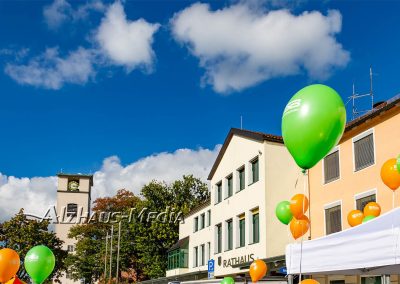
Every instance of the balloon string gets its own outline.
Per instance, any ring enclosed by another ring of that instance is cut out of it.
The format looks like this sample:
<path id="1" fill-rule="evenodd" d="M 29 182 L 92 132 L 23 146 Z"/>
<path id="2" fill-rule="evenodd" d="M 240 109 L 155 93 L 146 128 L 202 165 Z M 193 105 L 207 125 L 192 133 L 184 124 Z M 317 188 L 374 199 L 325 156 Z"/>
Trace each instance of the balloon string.
<path id="1" fill-rule="evenodd" d="M 392 206 L 394 210 L 395 207 L 395 191 L 393 191 L 392 200 Z"/>
<path id="2" fill-rule="evenodd" d="M 300 259 L 299 274 L 299 283 L 301 282 L 302 276 L 302 261 L 303 245 L 303 235 L 301 238 L 301 244 L 300 255 Z"/>

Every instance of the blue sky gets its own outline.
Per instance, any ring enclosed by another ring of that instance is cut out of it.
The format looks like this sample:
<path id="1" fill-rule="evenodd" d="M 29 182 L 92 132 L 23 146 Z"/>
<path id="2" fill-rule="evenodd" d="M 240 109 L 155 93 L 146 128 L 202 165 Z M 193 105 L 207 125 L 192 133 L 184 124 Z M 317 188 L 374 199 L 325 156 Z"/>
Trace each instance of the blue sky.
<path id="1" fill-rule="evenodd" d="M 259 68 L 271 68 L 279 74 L 269 78 L 264 74 L 258 82 L 235 90 L 217 90 L 214 84 L 203 78 L 206 71 L 221 67 L 214 62 L 221 58 L 205 57 L 211 48 L 197 53 L 190 46 L 190 40 L 202 40 L 195 36 L 189 39 L 175 30 L 171 22 L 172 16 L 197 2 L 187 1 L 127 1 L 120 4 L 129 22 L 142 18 L 156 29 L 149 46 L 153 53 L 150 63 L 132 63 L 132 59 L 120 58 L 119 62 L 104 50 L 94 57 L 90 77 L 77 82 L 64 82 L 55 88 L 18 81 L 7 66 L 25 66 L 43 54 L 47 48 L 58 48 L 57 58 L 65 58 L 80 47 L 97 53 L 101 43 L 93 39 L 112 2 L 104 2 L 102 7 L 88 9 L 86 14 L 80 18 L 73 14 L 83 5 L 94 2 L 73 1 L 69 3 L 64 22 L 57 24 L 47 22 L 43 12 L 54 1 L 0 1 L 0 81 L 1 89 L 0 118 L 2 127 L 0 143 L 0 173 L 19 177 L 52 176 L 62 169 L 66 172 L 94 172 L 101 168 L 105 158 L 115 155 L 126 165 L 155 153 L 170 152 L 183 148 L 194 149 L 203 148 L 212 149 L 222 142 L 231 127 L 240 127 L 240 116 L 243 115 L 243 128 L 276 134 L 280 134 L 281 113 L 286 103 L 297 90 L 311 83 L 324 83 L 336 89 L 346 101 L 354 81 L 358 92 L 367 92 L 369 88 L 369 65 L 374 67 L 376 100 L 386 100 L 399 92 L 398 73 L 400 62 L 399 1 L 301 1 L 295 6 L 287 7 L 285 1 L 264 1 L 255 12 L 254 3 L 236 3 L 228 1 L 211 1 L 208 13 L 238 5 L 254 5 L 246 12 L 260 18 L 275 10 L 289 7 L 291 16 L 296 17 L 307 11 L 318 11 L 326 18 L 329 10 L 337 10 L 341 16 L 341 30 L 331 35 L 335 42 L 341 45 L 340 50 L 349 55 L 348 59 L 331 59 L 326 74 L 320 78 L 310 75 L 309 69 L 301 64 L 293 75 L 288 75 L 274 67 L 263 64 Z M 243 67 L 240 60 L 234 64 L 239 71 Z M 196 23 L 184 23 L 182 18 L 182 25 L 195 25 Z M 238 41 L 246 40 L 239 38 L 244 34 L 238 33 Z M 204 23 L 197 23 L 200 30 Z"/>

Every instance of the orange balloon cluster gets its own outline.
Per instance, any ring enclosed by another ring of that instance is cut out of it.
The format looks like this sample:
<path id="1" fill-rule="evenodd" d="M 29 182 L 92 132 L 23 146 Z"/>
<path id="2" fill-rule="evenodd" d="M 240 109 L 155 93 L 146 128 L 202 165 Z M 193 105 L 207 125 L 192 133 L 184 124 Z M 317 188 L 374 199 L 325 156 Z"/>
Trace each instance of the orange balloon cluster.
<path id="1" fill-rule="evenodd" d="M 308 210 L 309 204 L 308 198 L 303 194 L 295 194 L 290 201 L 290 209 L 293 215 L 293 219 L 290 221 L 289 225 L 292 236 L 297 239 L 307 233 L 310 225 L 310 221 L 305 214 Z"/>
<path id="2" fill-rule="evenodd" d="M 394 191 L 397 190 L 400 186 L 400 173 L 398 169 L 397 168 L 397 160 L 394 158 L 387 160 L 383 165 L 380 172 L 382 181 L 384 182 L 384 184 Z"/>
<path id="3" fill-rule="evenodd" d="M 20 265 L 20 260 L 19 256 L 17 252 L 11 249 L 7 248 L 4 248 L 0 250 L 0 283 L 4 283 L 8 281 L 16 275 L 19 269 Z"/>
<path id="4" fill-rule="evenodd" d="M 251 277 L 253 283 L 257 282 L 263 278 L 266 274 L 268 270 L 268 268 L 266 264 L 263 260 L 257 259 L 250 265 L 249 273 Z"/>
<path id="5" fill-rule="evenodd" d="M 369 203 L 365 205 L 363 212 L 359 210 L 353 210 L 348 213 L 347 219 L 350 226 L 353 227 L 361 224 L 362 223 L 372 219 L 379 216 L 381 212 L 381 208 L 379 204 L 375 202 L 369 202 Z"/>

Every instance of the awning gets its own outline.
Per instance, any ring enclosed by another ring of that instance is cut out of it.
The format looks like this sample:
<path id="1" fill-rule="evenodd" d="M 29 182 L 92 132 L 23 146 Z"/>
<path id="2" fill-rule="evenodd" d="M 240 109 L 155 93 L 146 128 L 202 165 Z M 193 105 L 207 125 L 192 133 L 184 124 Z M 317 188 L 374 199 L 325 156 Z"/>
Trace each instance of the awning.
<path id="1" fill-rule="evenodd" d="M 352 228 L 320 238 L 308 241 L 304 241 L 302 248 L 300 243 L 290 244 L 286 246 L 286 262 L 288 274 L 296 274 L 300 273 L 300 258 L 302 259 L 301 270 L 302 274 L 343 274 L 348 275 L 371 274 L 379 275 L 382 274 L 397 274 L 400 270 L 400 207 L 372 220 Z"/>
<path id="2" fill-rule="evenodd" d="M 179 240 L 172 246 L 168 249 L 168 252 L 178 249 L 183 248 L 187 248 L 188 246 L 189 240 L 189 236 L 188 236 L 184 238 Z"/>

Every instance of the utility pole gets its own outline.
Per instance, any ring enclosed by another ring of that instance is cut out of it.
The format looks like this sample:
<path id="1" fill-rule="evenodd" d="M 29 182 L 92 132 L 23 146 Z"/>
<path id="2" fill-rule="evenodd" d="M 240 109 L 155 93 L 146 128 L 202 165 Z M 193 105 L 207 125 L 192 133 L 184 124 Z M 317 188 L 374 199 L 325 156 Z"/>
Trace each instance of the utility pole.
<path id="1" fill-rule="evenodd" d="M 116 278 L 117 284 L 119 283 L 119 264 L 120 250 L 120 246 L 121 230 L 121 220 L 119 223 L 118 239 L 117 252 L 117 263 L 116 274 Z"/>
<path id="2" fill-rule="evenodd" d="M 108 246 L 108 242 L 109 234 L 107 231 L 106 239 L 105 252 L 104 267 L 104 284 L 106 284 L 107 270 L 107 258 Z"/>
<path id="3" fill-rule="evenodd" d="M 111 228 L 110 245 L 110 268 L 109 277 L 111 281 L 112 279 L 112 254 L 113 238 L 113 230 L 114 226 L 113 224 Z"/>

